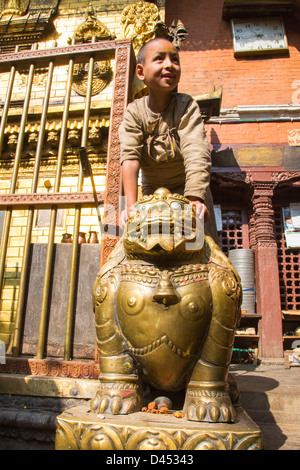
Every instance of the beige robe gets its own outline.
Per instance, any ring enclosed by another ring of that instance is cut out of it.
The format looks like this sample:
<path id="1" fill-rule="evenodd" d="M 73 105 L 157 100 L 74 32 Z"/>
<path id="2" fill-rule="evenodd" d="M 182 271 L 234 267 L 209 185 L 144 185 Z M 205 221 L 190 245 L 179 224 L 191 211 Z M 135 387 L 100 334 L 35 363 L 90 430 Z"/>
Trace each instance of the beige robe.
<path id="1" fill-rule="evenodd" d="M 211 215 L 211 227 L 206 227 L 216 241 L 217 234 L 215 226 L 212 198 L 209 188 L 211 161 L 210 150 L 198 104 L 188 95 L 180 93 L 175 93 L 168 107 L 164 112 L 156 114 L 151 111 L 147 104 L 148 100 L 147 96 L 138 99 L 128 105 L 124 118 L 119 130 L 119 134 L 121 146 L 121 164 L 126 160 L 132 159 L 140 161 L 142 177 L 142 195 L 151 194 L 160 187 L 165 187 L 174 193 L 179 193 L 187 197 L 196 197 L 205 202 Z"/>

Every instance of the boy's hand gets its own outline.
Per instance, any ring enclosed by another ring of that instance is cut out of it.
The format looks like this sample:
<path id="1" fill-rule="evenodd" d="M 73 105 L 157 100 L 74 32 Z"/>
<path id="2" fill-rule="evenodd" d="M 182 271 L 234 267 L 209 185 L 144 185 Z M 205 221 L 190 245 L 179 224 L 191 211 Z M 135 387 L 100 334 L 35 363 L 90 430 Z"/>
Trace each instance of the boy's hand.
<path id="1" fill-rule="evenodd" d="M 201 218 L 199 219 L 204 218 L 204 222 L 207 222 L 209 219 L 209 212 L 206 205 L 200 201 L 198 200 L 189 200 L 190 205 L 195 208 L 196 214 Z"/>
<path id="2" fill-rule="evenodd" d="M 133 209 L 134 205 L 133 203 L 129 208 L 127 207 L 121 212 L 120 217 L 119 224 L 121 229 L 125 229 L 124 228 L 126 224 L 128 219 L 128 215 L 131 210 Z"/>

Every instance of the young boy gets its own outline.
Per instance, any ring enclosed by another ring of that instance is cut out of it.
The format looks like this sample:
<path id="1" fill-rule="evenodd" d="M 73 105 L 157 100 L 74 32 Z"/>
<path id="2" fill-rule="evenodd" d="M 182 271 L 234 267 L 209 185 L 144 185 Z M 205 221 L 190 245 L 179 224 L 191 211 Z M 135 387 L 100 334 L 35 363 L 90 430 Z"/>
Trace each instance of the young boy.
<path id="1" fill-rule="evenodd" d="M 213 228 L 207 227 L 214 239 L 216 234 L 213 213 L 212 199 L 209 188 L 211 161 L 210 151 L 198 105 L 189 95 L 177 93 L 176 89 L 180 79 L 181 71 L 178 52 L 171 42 L 165 39 L 157 38 L 146 43 L 138 52 L 136 72 L 138 78 L 145 83 L 149 91 L 149 95 L 139 99 L 128 105 L 119 133 L 121 146 L 121 158 L 123 187 L 126 200 L 126 208 L 121 219 L 121 224 L 126 220 L 130 207 L 137 201 L 138 176 L 140 168 L 142 175 L 142 195 L 152 194 L 158 187 L 165 187 L 174 193 L 182 194 L 189 199 L 191 205 L 195 207 L 197 213 L 206 220 L 210 217 L 210 224 Z"/>

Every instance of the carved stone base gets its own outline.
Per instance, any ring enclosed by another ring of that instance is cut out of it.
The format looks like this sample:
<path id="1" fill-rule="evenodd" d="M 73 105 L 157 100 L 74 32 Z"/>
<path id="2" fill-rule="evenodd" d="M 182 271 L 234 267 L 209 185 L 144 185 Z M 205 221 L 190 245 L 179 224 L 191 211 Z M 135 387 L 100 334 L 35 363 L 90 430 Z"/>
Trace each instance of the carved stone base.
<path id="1" fill-rule="evenodd" d="M 88 405 L 81 405 L 67 411 L 57 417 L 56 444 L 56 450 L 111 450 L 115 451 L 124 450 L 132 451 L 139 450 L 149 450 L 153 451 L 168 450 L 172 451 L 179 450 L 262 450 L 262 438 L 261 431 L 241 407 L 237 407 L 236 423 L 232 424 L 201 423 L 193 421 L 189 421 L 185 418 L 177 418 L 172 414 L 151 414 L 143 412 L 139 412 L 128 415 L 98 415 L 90 411 Z"/>

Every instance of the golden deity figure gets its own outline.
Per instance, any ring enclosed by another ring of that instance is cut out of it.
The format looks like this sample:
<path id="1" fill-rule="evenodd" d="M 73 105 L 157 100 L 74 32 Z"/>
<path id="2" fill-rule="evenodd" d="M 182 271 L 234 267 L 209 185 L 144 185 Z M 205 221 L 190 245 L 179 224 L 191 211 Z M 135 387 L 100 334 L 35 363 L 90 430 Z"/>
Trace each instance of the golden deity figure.
<path id="1" fill-rule="evenodd" d="M 123 29 L 124 37 L 131 39 L 135 54 L 147 42 L 155 37 L 155 28 L 156 24 L 159 19 L 159 11 L 156 5 L 147 2 L 139 1 L 139 2 L 131 4 L 125 7 L 122 13 L 121 22 Z"/>
<path id="2" fill-rule="evenodd" d="M 17 15 L 21 16 L 25 14 L 28 8 L 29 2 L 29 0 L 0 0 L 0 11 L 1 15 Z"/>
<path id="3" fill-rule="evenodd" d="M 156 25 L 159 20 L 159 11 L 156 5 L 148 2 L 138 1 L 139 2 L 127 5 L 124 9 L 121 16 L 121 23 L 123 31 L 123 37 L 131 40 L 131 41 L 135 56 L 143 45 L 150 40 L 155 38 L 155 29 Z M 132 94 L 133 98 L 138 98 L 147 94 L 147 87 L 139 80 L 135 74 L 133 79 L 132 90 Z"/>
<path id="4" fill-rule="evenodd" d="M 91 409 L 97 413 L 126 414 L 139 411 L 142 406 L 143 388 L 147 383 L 155 389 L 167 393 L 185 389 L 185 399 L 183 410 L 189 421 L 234 422 L 235 414 L 233 387 L 228 372 L 231 359 L 236 325 L 239 321 L 242 292 L 239 276 L 226 257 L 208 234 L 204 233 L 203 225 L 187 199 L 164 188 L 160 188 L 153 195 L 141 197 L 130 213 L 123 236 L 102 268 L 95 283 L 93 293 L 100 372 L 100 387 L 91 402 Z"/>

